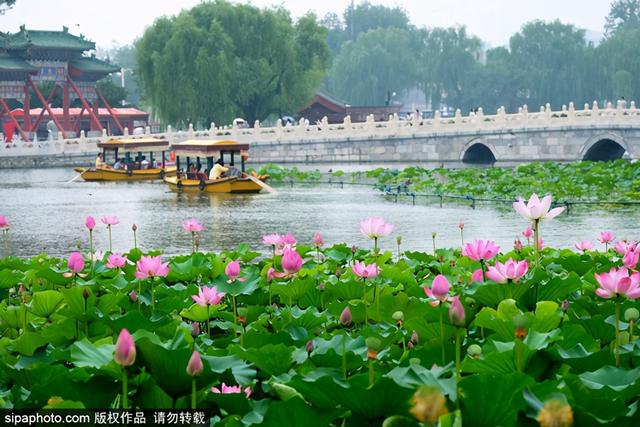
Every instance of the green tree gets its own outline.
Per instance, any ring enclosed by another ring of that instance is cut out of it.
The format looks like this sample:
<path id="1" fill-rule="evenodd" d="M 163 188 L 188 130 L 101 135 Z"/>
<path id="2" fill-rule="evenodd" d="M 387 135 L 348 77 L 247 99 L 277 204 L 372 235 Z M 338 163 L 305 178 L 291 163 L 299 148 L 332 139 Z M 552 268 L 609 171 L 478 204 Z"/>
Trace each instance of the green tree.
<path id="1" fill-rule="evenodd" d="M 633 27 L 629 26 L 616 31 L 613 35 L 600 44 L 597 49 L 599 60 L 599 64 L 603 69 L 605 83 L 602 97 L 610 100 L 614 100 L 622 96 L 629 100 L 633 99 L 637 100 L 640 95 L 640 81 L 632 76 L 637 76 L 640 72 L 640 45 L 637 40 L 640 40 L 640 27 Z"/>
<path id="2" fill-rule="evenodd" d="M 109 104 L 109 105 L 113 107 L 117 107 L 121 105 L 121 102 L 127 98 L 127 90 L 119 85 L 115 83 L 108 77 L 97 82 L 96 86 L 100 91 Z"/>
<path id="3" fill-rule="evenodd" d="M 556 108 L 571 101 L 578 102 L 587 102 L 579 77 L 586 48 L 585 31 L 572 25 L 564 24 L 557 20 L 552 22 L 535 21 L 525 24 L 520 31 L 511 37 L 510 44 L 512 72 L 516 80 L 515 97 L 518 105 L 527 104 L 530 110 L 536 108 L 549 102 Z"/>
<path id="4" fill-rule="evenodd" d="M 371 30 L 358 36 L 355 42 L 348 41 L 343 45 L 339 55 L 335 59 L 327 85 L 330 91 L 354 105 L 383 105 L 387 99 L 387 93 L 391 91 L 399 93 L 415 86 L 418 68 L 414 47 L 415 43 L 410 32 L 395 28 Z"/>
<path id="5" fill-rule="evenodd" d="M 625 27 L 636 27 L 640 26 L 640 0 L 615 0 L 612 4 L 609 14 L 606 18 L 605 29 L 605 33 L 609 36 L 615 33 L 619 29 Z"/>
<path id="6" fill-rule="evenodd" d="M 419 85 L 435 109 L 442 103 L 455 107 L 466 109 L 470 108 L 474 105 L 466 99 L 466 90 L 472 77 L 477 71 L 480 66 L 476 57 L 481 51 L 481 41 L 476 37 L 468 35 L 464 26 L 457 28 L 448 28 L 420 29 L 419 34 L 419 44 L 418 55 L 421 66 L 419 72 Z"/>
<path id="7" fill-rule="evenodd" d="M 0 15 L 3 14 L 9 9 L 16 3 L 16 0 L 0 0 Z"/>
<path id="8" fill-rule="evenodd" d="M 229 123 L 239 115 L 251 122 L 267 118 L 270 114 L 294 113 L 312 98 L 322 79 L 330 59 L 330 53 L 326 41 L 326 29 L 319 25 L 314 15 L 306 15 L 293 24 L 288 12 L 281 8 L 260 9 L 250 5 L 237 5 L 221 0 L 201 4 L 174 17 L 157 19 L 136 44 L 138 81 L 162 121 L 173 123 L 192 122 L 206 125 L 210 122 Z"/>
<path id="9" fill-rule="evenodd" d="M 134 45 L 126 45 L 114 49 L 109 52 L 112 62 L 124 69 L 124 87 L 127 93 L 126 100 L 126 104 L 137 105 L 140 103 L 140 90 L 137 83 L 136 66 L 137 68 L 136 57 L 136 50 Z M 122 77 L 119 73 L 115 73 L 111 76 L 111 80 L 117 85 L 122 85 Z"/>

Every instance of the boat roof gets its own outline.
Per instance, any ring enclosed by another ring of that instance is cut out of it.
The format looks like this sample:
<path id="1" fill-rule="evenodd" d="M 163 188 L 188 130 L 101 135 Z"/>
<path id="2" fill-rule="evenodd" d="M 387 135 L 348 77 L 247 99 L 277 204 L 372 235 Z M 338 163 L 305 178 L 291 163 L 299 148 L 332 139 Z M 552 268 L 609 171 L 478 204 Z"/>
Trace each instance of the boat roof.
<path id="1" fill-rule="evenodd" d="M 180 142 L 171 144 L 171 148 L 178 156 L 207 157 L 213 157 L 218 155 L 222 152 L 228 153 L 245 151 L 249 149 L 249 144 L 245 143 L 241 143 L 231 140 L 187 140 Z"/>
<path id="2" fill-rule="evenodd" d="M 124 152 L 143 152 L 164 151 L 169 149 L 169 141 L 163 138 L 145 137 L 143 138 L 120 138 L 122 139 L 112 138 L 105 142 L 98 143 L 98 148 L 105 149 L 118 149 Z"/>

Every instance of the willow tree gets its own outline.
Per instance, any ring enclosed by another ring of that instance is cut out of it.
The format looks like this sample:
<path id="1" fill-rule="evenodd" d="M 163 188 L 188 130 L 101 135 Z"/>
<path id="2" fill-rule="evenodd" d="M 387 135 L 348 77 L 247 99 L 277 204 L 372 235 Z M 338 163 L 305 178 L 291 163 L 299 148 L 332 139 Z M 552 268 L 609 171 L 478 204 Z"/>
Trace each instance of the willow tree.
<path id="1" fill-rule="evenodd" d="M 201 4 L 176 16 L 159 18 L 149 27 L 136 45 L 138 67 L 136 72 L 143 91 L 162 121 L 171 123 L 190 122 L 206 124 L 210 122 L 229 123 L 236 117 L 243 117 L 252 123 L 256 119 L 262 120 L 272 114 L 294 113 L 313 97 L 323 78 L 331 56 L 326 41 L 326 29 L 319 25 L 314 15 L 307 15 L 294 22 L 287 11 L 281 8 L 260 9 L 250 5 L 239 5 L 220 0 Z"/>

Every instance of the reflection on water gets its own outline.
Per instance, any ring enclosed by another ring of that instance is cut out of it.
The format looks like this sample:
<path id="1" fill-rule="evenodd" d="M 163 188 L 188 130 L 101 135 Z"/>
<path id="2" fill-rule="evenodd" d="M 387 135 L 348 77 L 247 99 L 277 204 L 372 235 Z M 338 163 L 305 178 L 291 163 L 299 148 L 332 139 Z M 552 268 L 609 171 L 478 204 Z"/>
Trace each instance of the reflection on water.
<path id="1" fill-rule="evenodd" d="M 181 194 L 170 192 L 164 184 L 148 182 L 130 183 L 87 183 L 80 180 L 68 183 L 76 174 L 70 169 L 19 170 L 0 170 L 0 213 L 7 216 L 11 224 L 10 238 L 13 255 L 31 256 L 44 251 L 56 255 L 66 255 L 78 246 L 86 248 L 88 237 L 84 225 L 85 215 L 99 216 L 110 214 L 118 215 L 122 223 L 113 228 L 114 250 L 125 251 L 133 246 L 132 223 L 138 225 L 138 243 L 144 249 L 162 249 L 168 254 L 188 252 L 191 246 L 190 236 L 180 228 L 182 220 L 193 217 L 204 223 L 206 228 L 202 235 L 201 247 L 206 250 L 232 249 L 242 242 L 248 242 L 254 248 L 263 250 L 261 236 L 268 233 L 292 231 L 300 241 L 310 242 L 314 231 L 321 231 L 327 243 L 340 242 L 359 245 L 371 245 L 359 232 L 358 222 L 367 216 L 379 215 L 396 224 L 397 228 L 393 236 L 402 235 L 404 250 L 431 250 L 431 233 L 436 230 L 438 246 L 460 246 L 458 222 L 465 221 L 465 241 L 477 238 L 493 239 L 504 248 L 512 247 L 513 241 L 528 224 L 508 206 L 483 205 L 474 210 L 463 204 L 446 204 L 441 209 L 435 199 L 419 199 L 416 206 L 406 203 L 394 203 L 372 189 L 345 185 L 344 190 L 336 186 L 278 187 L 278 194 L 237 195 L 221 194 Z M 611 229 L 617 237 L 636 238 L 635 231 L 640 215 L 635 209 L 623 208 L 610 211 L 577 210 L 542 225 L 542 237 L 547 245 L 571 247 L 577 240 L 588 239 L 594 241 L 601 230 Z M 98 221 L 95 233 L 96 248 L 108 248 L 106 228 Z M 382 248 L 395 250 L 395 237 L 381 240 Z"/>

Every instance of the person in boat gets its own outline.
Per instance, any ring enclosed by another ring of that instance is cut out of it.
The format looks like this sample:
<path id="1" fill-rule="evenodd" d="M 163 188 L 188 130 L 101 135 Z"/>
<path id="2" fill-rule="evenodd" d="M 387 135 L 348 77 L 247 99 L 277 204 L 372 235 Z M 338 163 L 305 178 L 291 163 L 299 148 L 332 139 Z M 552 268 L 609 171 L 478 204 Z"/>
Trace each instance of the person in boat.
<path id="1" fill-rule="evenodd" d="M 196 169 L 196 175 L 198 180 L 203 180 L 205 181 L 209 179 L 208 175 L 201 170 L 203 166 L 199 165 Z"/>
<path id="2" fill-rule="evenodd" d="M 196 167 L 194 164 L 190 164 L 188 168 L 187 175 L 187 179 L 197 179 L 197 172 Z"/>
<path id="3" fill-rule="evenodd" d="M 229 171 L 229 168 L 224 166 L 224 162 L 219 158 L 215 163 L 213 167 L 210 172 L 209 179 L 214 180 L 218 179 L 223 177 L 225 173 Z"/>
<path id="4" fill-rule="evenodd" d="M 105 166 L 106 165 L 102 158 L 102 154 L 100 153 L 98 153 L 95 160 L 95 167 L 97 168 L 101 168 Z"/>
<path id="5" fill-rule="evenodd" d="M 228 177 L 240 177 L 241 175 L 241 171 L 235 167 L 234 163 L 231 163 L 229 166 L 229 170 L 224 175 Z"/>
<path id="6" fill-rule="evenodd" d="M 113 166 L 113 168 L 117 170 L 121 170 L 124 169 L 124 159 L 120 158 L 122 159 L 117 159 L 117 160 Z"/>

